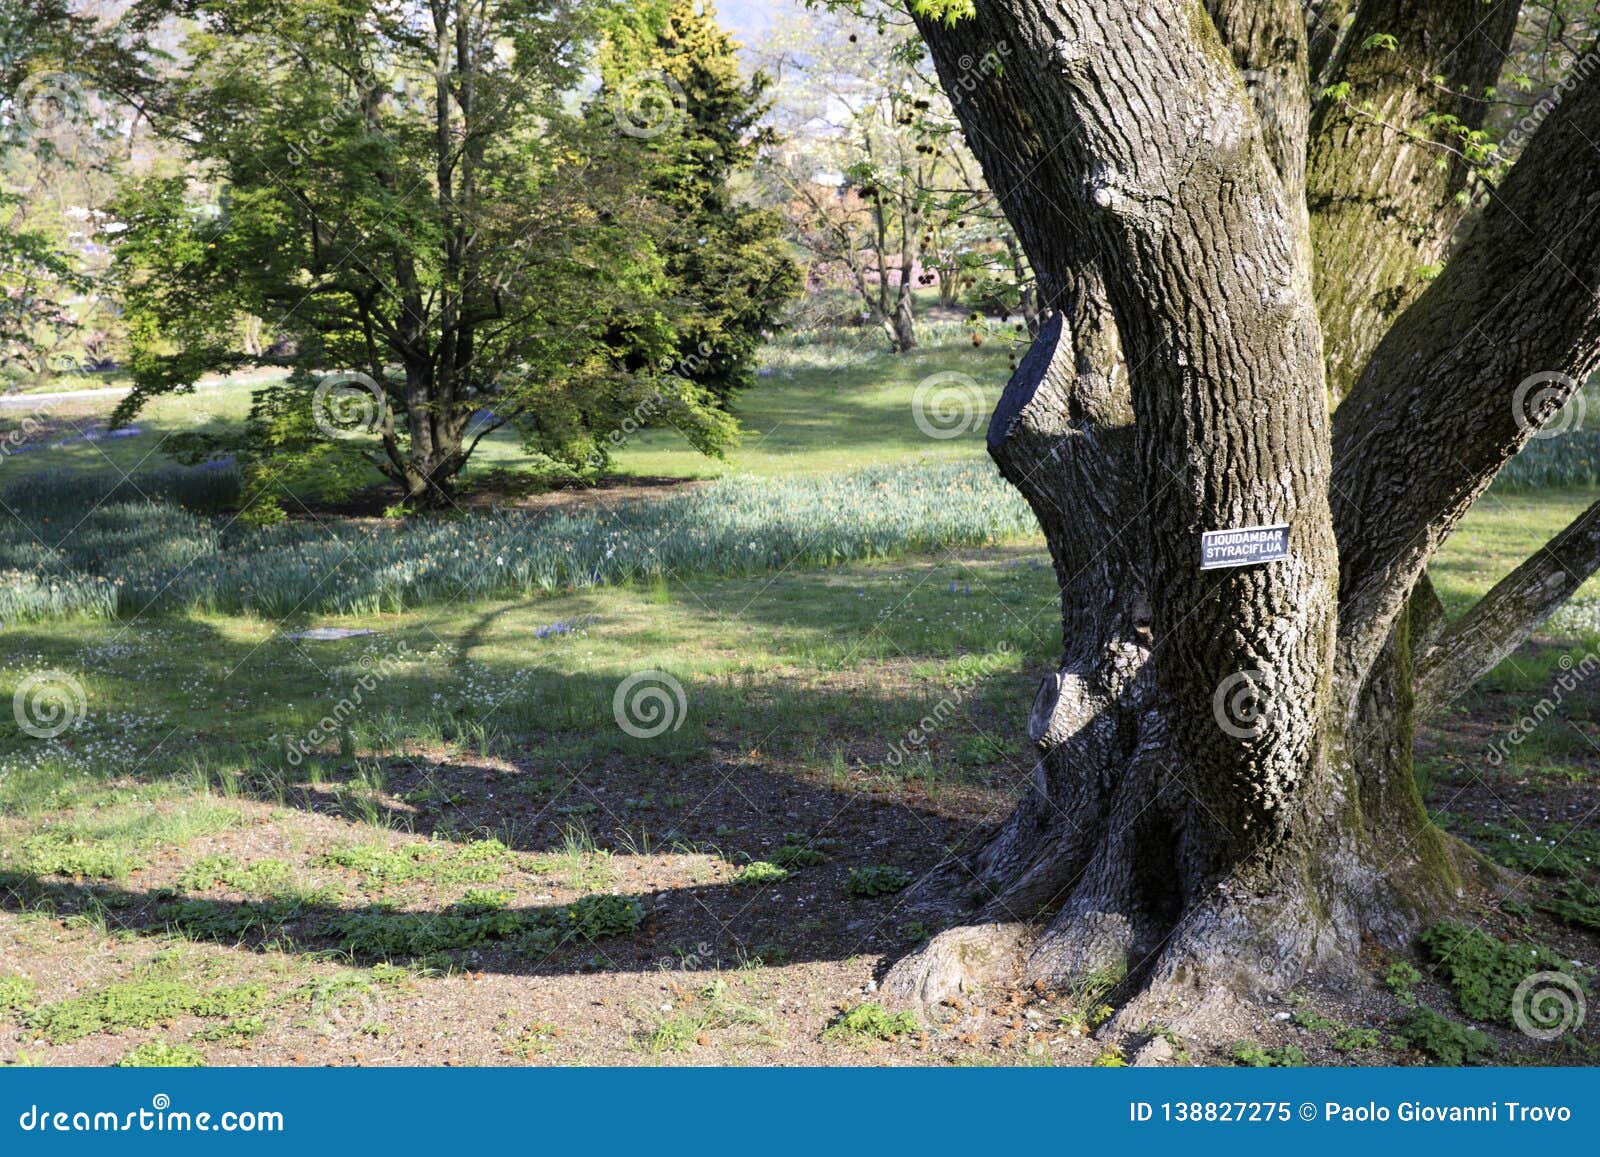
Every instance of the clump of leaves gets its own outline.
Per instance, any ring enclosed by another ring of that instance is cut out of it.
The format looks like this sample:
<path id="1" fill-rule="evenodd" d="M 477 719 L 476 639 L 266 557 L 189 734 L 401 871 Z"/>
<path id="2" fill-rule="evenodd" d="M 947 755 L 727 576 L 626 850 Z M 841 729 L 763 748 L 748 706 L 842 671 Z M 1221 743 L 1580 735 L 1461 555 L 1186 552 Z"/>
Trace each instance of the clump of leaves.
<path id="1" fill-rule="evenodd" d="M 840 841 L 829 837 L 811 836 L 804 832 L 790 832 L 785 835 L 784 844 L 771 854 L 770 861 L 782 868 L 795 869 L 818 865 L 826 861 L 840 845 Z"/>
<path id="2" fill-rule="evenodd" d="M 767 1016 L 758 1009 L 739 1002 L 732 997 L 726 980 L 719 977 L 702 987 L 673 1015 L 663 1018 L 647 1036 L 645 1043 L 654 1054 L 686 1051 L 693 1045 L 710 1043 L 707 1035 L 710 1031 L 742 1025 L 759 1026 L 766 1022 Z"/>
<path id="3" fill-rule="evenodd" d="M 1235 1064 L 1246 1067 L 1292 1067 L 1305 1065 L 1308 1061 L 1303 1051 L 1294 1045 L 1285 1045 L 1267 1049 L 1254 1042 L 1241 1039 L 1233 1045 L 1229 1055 Z"/>
<path id="4" fill-rule="evenodd" d="M 1378 1047 L 1381 1042 L 1381 1036 L 1376 1029 L 1364 1027 L 1351 1027 L 1342 1031 L 1333 1041 L 1333 1047 L 1340 1052 L 1355 1052 Z"/>
<path id="5" fill-rule="evenodd" d="M 100 991 L 42 1006 L 26 1017 L 27 1026 L 56 1044 L 67 1043 L 101 1032 L 115 1033 L 128 1028 L 148 1028 L 184 1015 L 212 1018 L 231 1018 L 254 1012 L 264 1006 L 268 998 L 264 986 L 250 984 L 203 993 L 188 984 L 174 981 L 148 980 L 111 985 Z"/>
<path id="6" fill-rule="evenodd" d="M 189 1044 L 175 1044 L 157 1040 L 138 1046 L 116 1062 L 116 1067 L 206 1067 L 204 1057 Z"/>
<path id="7" fill-rule="evenodd" d="M 114 843 L 89 839 L 68 832 L 44 831 L 29 838 L 22 843 L 19 867 L 32 874 L 115 880 L 125 879 L 142 862 Z"/>
<path id="8" fill-rule="evenodd" d="M 1415 1002 L 1414 988 L 1422 981 L 1422 973 L 1407 961 L 1395 961 L 1389 967 L 1384 979 L 1385 984 L 1403 1003 L 1410 1004 Z"/>
<path id="9" fill-rule="evenodd" d="M 471 842 L 454 848 L 432 842 L 407 844 L 392 848 L 379 845 L 359 845 L 334 849 L 319 857 L 318 862 L 324 865 L 342 867 L 360 874 L 368 885 L 382 886 L 422 881 L 439 884 L 466 883 L 491 883 L 497 881 L 511 865 L 513 858 L 508 848 L 499 840 L 489 839 Z"/>
<path id="10" fill-rule="evenodd" d="M 769 861 L 755 861 L 749 864 L 731 879 L 734 884 L 743 886 L 776 883 L 787 878 L 790 872 Z"/>
<path id="11" fill-rule="evenodd" d="M 1398 1027 L 1393 1041 L 1398 1047 L 1415 1049 L 1442 1065 L 1454 1067 L 1477 1062 L 1493 1055 L 1497 1047 L 1490 1037 L 1480 1030 L 1464 1025 L 1419 1004 Z"/>
<path id="12" fill-rule="evenodd" d="M 25 1012 L 32 1007 L 35 991 L 35 986 L 33 981 L 21 975 L 8 974 L 0 976 L 0 1013 Z"/>
<path id="13" fill-rule="evenodd" d="M 1127 1067 L 1127 1062 L 1120 1050 L 1114 1046 L 1110 1046 L 1099 1054 L 1094 1060 L 1090 1062 L 1091 1067 Z"/>
<path id="14" fill-rule="evenodd" d="M 1494 1023 L 1512 1023 L 1512 1002 L 1517 986 L 1533 973 L 1549 971 L 1573 974 L 1572 966 L 1558 953 L 1539 945 L 1503 943 L 1481 931 L 1450 920 L 1427 928 L 1418 939 L 1423 950 L 1453 990 L 1460 1010 L 1473 1019 Z M 1587 990 L 1583 977 L 1573 976 L 1578 985 Z"/>
<path id="15" fill-rule="evenodd" d="M 1337 1033 L 1343 1031 L 1344 1026 L 1338 1022 L 1311 1010 L 1301 1009 L 1294 1014 L 1294 1023 L 1298 1026 L 1313 1032 L 1324 1032 Z"/>
<path id="16" fill-rule="evenodd" d="M 891 1014 L 878 1003 L 867 1002 L 845 1010 L 823 1031 L 823 1038 L 829 1040 L 863 1040 L 893 1041 L 904 1035 L 917 1032 L 919 1027 L 913 1013 L 906 1011 Z"/>
<path id="17" fill-rule="evenodd" d="M 851 869 L 845 883 L 845 891 L 851 895 L 863 897 L 874 897 L 900 891 L 912 882 L 913 877 L 910 871 L 889 864 Z"/>
<path id="18" fill-rule="evenodd" d="M 237 892 L 258 895 L 273 895 L 288 886 L 293 869 L 285 860 L 267 859 L 248 864 L 242 864 L 229 854 L 203 856 L 183 871 L 177 879 L 178 887 L 190 891 L 202 891 L 217 887 Z"/>

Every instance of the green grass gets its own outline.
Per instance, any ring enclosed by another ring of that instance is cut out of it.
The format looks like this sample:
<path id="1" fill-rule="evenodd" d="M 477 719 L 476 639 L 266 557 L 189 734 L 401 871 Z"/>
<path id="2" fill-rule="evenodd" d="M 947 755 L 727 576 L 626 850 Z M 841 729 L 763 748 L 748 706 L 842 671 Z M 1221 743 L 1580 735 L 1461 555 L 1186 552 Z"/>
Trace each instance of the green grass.
<path id="1" fill-rule="evenodd" d="M 80 511 L 34 503 L 0 521 L 0 573 L 15 571 L 18 579 L 0 591 L 0 618 L 12 623 L 81 613 L 95 618 L 185 609 L 276 616 L 333 612 L 377 613 L 432 603 L 510 594 L 528 597 L 571 589 L 694 574 L 738 575 L 886 557 L 944 547 L 1014 540 L 1038 533 L 1033 514 L 988 464 L 972 462 L 768 481 L 728 479 L 662 500 L 547 517 L 522 513 L 411 521 L 399 526 L 290 524 L 227 535 L 212 521 L 165 504 L 135 503 Z"/>
<path id="2" fill-rule="evenodd" d="M 1031 694 L 1023 664 L 1048 660 L 1059 620 L 1050 570 L 1036 549 L 1010 548 L 961 557 L 720 580 L 694 579 L 667 584 L 670 600 L 662 603 L 654 586 L 624 585 L 538 600 L 465 603 L 403 614 L 328 619 L 329 624 L 373 629 L 373 636 L 314 643 L 285 639 L 270 621 L 217 615 L 176 616 L 112 627 L 77 619 L 7 626 L 9 648 L 0 659 L 0 692 L 6 699 L 30 672 L 59 669 L 81 685 L 88 714 L 54 741 L 0 728 L 0 814 L 41 817 L 69 836 L 94 830 L 80 812 L 59 819 L 64 808 L 144 808 L 163 797 L 152 787 L 104 789 L 104 777 L 137 767 L 141 781 L 207 788 L 225 809 L 229 795 L 269 795 L 325 772 L 348 816 L 388 827 L 390 814 L 350 773 L 349 751 L 392 753 L 429 745 L 534 740 L 544 758 L 578 763 L 613 751 L 677 762 L 705 752 L 713 731 L 828 764 L 837 737 L 903 736 L 956 681 L 963 657 L 992 657 L 995 673 L 977 684 L 970 701 L 997 711 Z M 614 716 L 615 691 L 631 673 L 665 671 L 683 687 L 685 709 L 677 729 L 643 741 L 624 733 Z M 855 688 L 832 685 L 840 670 L 882 684 L 886 663 L 899 670 L 893 684 Z M 949 753 L 952 774 L 987 776 L 1020 761 L 966 769 Z M 102 846 L 139 853 L 132 830 Z M 549 634 L 552 620 L 584 622 L 568 634 Z M 343 725 L 326 731 L 321 722 L 338 715 Z"/>

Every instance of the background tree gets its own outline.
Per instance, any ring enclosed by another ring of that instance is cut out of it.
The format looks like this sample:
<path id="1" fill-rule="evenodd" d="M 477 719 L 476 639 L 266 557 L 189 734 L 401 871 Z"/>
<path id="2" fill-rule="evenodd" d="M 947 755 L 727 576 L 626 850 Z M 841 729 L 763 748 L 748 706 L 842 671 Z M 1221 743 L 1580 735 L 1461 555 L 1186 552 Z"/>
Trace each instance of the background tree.
<path id="1" fill-rule="evenodd" d="M 774 143 L 771 129 L 760 124 L 769 109 L 770 78 L 759 70 L 747 81 L 742 77 L 736 44 L 717 22 L 714 6 L 697 0 L 658 0 L 626 9 L 610 27 L 599 63 L 604 86 L 594 107 L 602 118 L 614 118 L 618 104 L 649 113 L 636 126 L 650 165 L 649 192 L 668 212 L 659 245 L 671 296 L 692 304 L 690 315 L 678 328 L 672 354 L 675 370 L 726 404 L 736 391 L 750 384 L 761 338 L 800 288 L 800 275 L 784 241 L 781 216 L 752 202 L 747 178 L 760 153 Z"/>
<path id="2" fill-rule="evenodd" d="M 845 285 L 899 353 L 917 345 L 915 290 L 938 284 L 940 304 L 955 308 L 968 288 L 982 287 L 978 300 L 1007 309 L 1023 307 L 1023 297 L 1014 280 L 1020 255 L 1005 248 L 1010 232 L 967 149 L 947 98 L 930 79 L 927 52 L 903 13 L 884 5 L 866 4 L 855 9 L 814 13 L 782 25 L 769 39 L 767 53 L 781 76 L 775 114 L 786 143 L 770 173 L 785 193 L 796 241 L 811 255 L 813 280 Z"/>
<path id="3" fill-rule="evenodd" d="M 1591 207 L 1600 169 L 1600 77 L 1572 78 L 1508 171 L 1491 185 L 1434 277 L 1410 281 L 1381 334 L 1349 315 L 1384 268 L 1419 268 L 1436 249 L 1432 231 L 1411 233 L 1411 259 L 1396 264 L 1391 238 L 1315 248 L 1350 203 L 1382 203 L 1402 223 L 1456 213 L 1462 133 L 1473 131 L 1457 90 L 1493 86 L 1512 22 L 1475 0 L 1361 4 L 1325 70 L 1335 107 L 1315 108 L 1306 12 L 1298 2 L 1127 5 L 1057 0 L 915 0 L 914 11 L 947 90 L 971 79 L 966 63 L 1009 45 L 1007 68 L 980 78 L 956 112 L 1037 273 L 1049 321 L 1008 386 L 989 426 L 990 453 L 1041 518 L 1063 595 L 1063 657 L 1041 687 L 1028 726 L 1041 758 L 1029 796 L 974 861 L 950 868 L 973 902 L 967 921 L 895 967 L 889 988 L 935 998 L 975 972 L 1008 972 L 1019 949 L 1029 975 L 1055 986 L 1105 969 L 1127 978 L 1122 1022 L 1204 1025 L 1232 995 L 1360 978 L 1362 943 L 1397 944 L 1495 881 L 1481 860 L 1430 822 L 1411 773 L 1415 713 L 1449 700 L 1507 654 L 1600 564 L 1593 509 L 1452 624 L 1418 590 L 1427 562 L 1506 461 L 1556 413 L 1600 360 L 1600 218 Z M 1404 102 L 1431 88 L 1455 122 L 1418 117 L 1371 136 L 1346 119 L 1360 86 L 1377 51 L 1403 59 Z M 1197 566 L 1202 531 L 1288 523 L 1289 560 L 1217 572 Z M 1353 369 L 1343 402 L 1329 414 L 1328 366 Z M 1420 144 L 1430 127 L 1454 137 Z"/>
<path id="4" fill-rule="evenodd" d="M 582 1 L 390 4 L 368 0 L 171 4 L 152 0 L 136 6 L 128 27 L 155 26 L 178 11 L 196 21 L 179 57 L 142 79 L 139 97 L 162 133 L 183 146 L 190 172 L 134 183 L 117 204 L 129 230 L 116 258 L 133 337 L 134 392 L 118 411 L 125 420 L 154 394 L 190 388 L 202 374 L 251 364 L 286 366 L 294 373 L 256 401 L 261 425 L 233 444 L 273 476 L 303 451 L 324 467 L 336 456 L 360 458 L 401 487 L 408 503 L 446 504 L 473 450 L 486 434 L 509 425 L 528 447 L 574 467 L 601 454 L 607 433 L 628 416 L 671 422 L 708 453 L 728 442 L 734 427 L 705 389 L 681 374 L 664 373 L 695 306 L 675 299 L 662 242 L 671 209 L 652 197 L 650 153 L 638 136 L 574 109 L 604 11 Z M 241 322 L 261 318 L 265 331 L 255 343 L 240 340 Z M 195 197 L 196 174 L 218 192 Z M 268 430 L 278 438 L 251 450 Z"/>

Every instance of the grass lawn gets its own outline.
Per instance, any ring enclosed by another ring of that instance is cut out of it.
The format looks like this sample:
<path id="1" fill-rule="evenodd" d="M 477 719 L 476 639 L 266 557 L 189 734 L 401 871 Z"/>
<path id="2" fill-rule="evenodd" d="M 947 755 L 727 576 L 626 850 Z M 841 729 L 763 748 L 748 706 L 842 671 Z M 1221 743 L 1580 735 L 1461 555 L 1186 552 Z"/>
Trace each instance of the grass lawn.
<path id="1" fill-rule="evenodd" d="M 964 339 L 943 342 L 898 358 L 888 353 L 880 334 L 867 330 L 858 340 L 784 351 L 769 359 L 766 378 L 735 403 L 744 438 L 721 460 L 699 454 L 673 430 L 647 430 L 634 435 L 615 456 L 618 472 L 634 476 L 693 479 L 732 473 L 766 476 L 839 470 L 900 461 L 983 457 L 984 424 L 1009 372 L 1010 343 L 1004 336 L 987 338 L 980 349 Z M 137 433 L 106 437 L 103 423 L 115 402 L 77 400 L 40 408 L 45 431 L 27 438 L 27 451 L 0 463 L 0 476 L 43 468 L 83 471 L 152 469 L 168 462 L 160 448 L 169 434 L 245 417 L 257 379 L 207 386 L 190 395 L 159 398 L 146 407 L 133 426 Z M 917 385 L 931 375 L 961 373 L 973 379 L 974 420 L 956 436 L 935 439 L 923 434 L 911 419 Z M 468 481 L 492 471 L 526 469 L 533 465 L 512 434 L 503 431 L 486 438 L 467 473 Z M 30 412 L 0 409 L 0 432 Z"/>

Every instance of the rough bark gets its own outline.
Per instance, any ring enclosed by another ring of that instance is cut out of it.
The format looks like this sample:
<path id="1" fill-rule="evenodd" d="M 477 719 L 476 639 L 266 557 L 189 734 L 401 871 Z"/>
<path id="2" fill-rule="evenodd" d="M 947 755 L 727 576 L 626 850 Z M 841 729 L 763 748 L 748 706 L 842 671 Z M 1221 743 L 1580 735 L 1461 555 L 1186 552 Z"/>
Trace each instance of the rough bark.
<path id="1" fill-rule="evenodd" d="M 1330 80 L 1348 88 L 1348 94 L 1319 101 L 1311 134 L 1307 199 L 1317 263 L 1316 289 L 1327 355 L 1329 387 L 1336 399 L 1348 393 L 1380 339 L 1403 310 L 1422 293 L 1466 210 L 1464 191 L 1469 173 L 1458 134 L 1429 125 L 1443 117 L 1465 132 L 1481 128 L 1488 106 L 1479 95 L 1496 81 L 1506 58 L 1521 4 L 1507 1 L 1487 6 L 1480 0 L 1363 0 L 1333 65 Z"/>
<path id="2" fill-rule="evenodd" d="M 1341 555 L 1339 680 L 1353 697 L 1427 562 L 1499 470 L 1553 415 L 1600 362 L 1600 192 L 1600 77 L 1587 81 L 1542 124 L 1447 268 L 1385 336 L 1334 420 L 1334 510 Z"/>
<path id="3" fill-rule="evenodd" d="M 1553 176 L 1512 178 L 1457 261 L 1403 318 L 1417 317 L 1331 420 L 1300 170 L 1308 123 L 1287 107 L 1305 99 L 1310 54 L 1299 4 L 1105 5 L 1083 0 L 977 0 L 975 20 L 920 25 L 944 84 L 963 93 L 957 108 L 966 136 L 1036 273 L 1048 319 L 1007 387 L 989 428 L 990 454 L 1040 517 L 1062 590 L 1063 652 L 1036 695 L 1027 732 L 1040 753 L 1025 799 L 986 847 L 939 879 L 968 883 L 961 923 L 891 969 L 885 988 L 924 999 L 1015 975 L 1062 985 L 1105 970 L 1126 977 L 1121 1024 L 1152 1015 L 1195 1022 L 1207 1002 L 1315 978 L 1350 982 L 1366 937 L 1394 945 L 1458 901 L 1470 858 L 1429 822 L 1411 772 L 1415 660 L 1443 644 L 1443 615 L 1422 571 L 1430 550 L 1407 555 L 1394 527 L 1437 528 L 1480 483 L 1452 491 L 1438 446 L 1452 447 L 1484 485 L 1517 445 L 1493 419 L 1510 401 L 1506 365 L 1537 350 L 1574 373 L 1594 354 L 1593 289 L 1545 288 L 1527 308 L 1553 310 L 1553 326 L 1530 338 L 1525 307 L 1490 309 L 1487 271 L 1529 240 L 1586 270 L 1584 212 L 1597 182 L 1556 191 Z M 1198 570 L 1200 531 L 1281 522 L 1290 525 L 1290 561 L 1220 572 Z M 1460 342 L 1464 302 L 1468 320 L 1516 348 L 1482 362 L 1477 332 Z M 1573 147 L 1560 124 L 1546 124 L 1528 155 Z M 970 70 L 1003 42 L 1004 70 Z M 1373 509 L 1357 509 L 1341 491 L 1359 483 Z M 938 907 L 949 898 L 929 890 L 916 901 Z M 1385 383 L 1404 386 L 1388 413 Z M 1590 115 L 1576 99 L 1565 118 Z"/>

